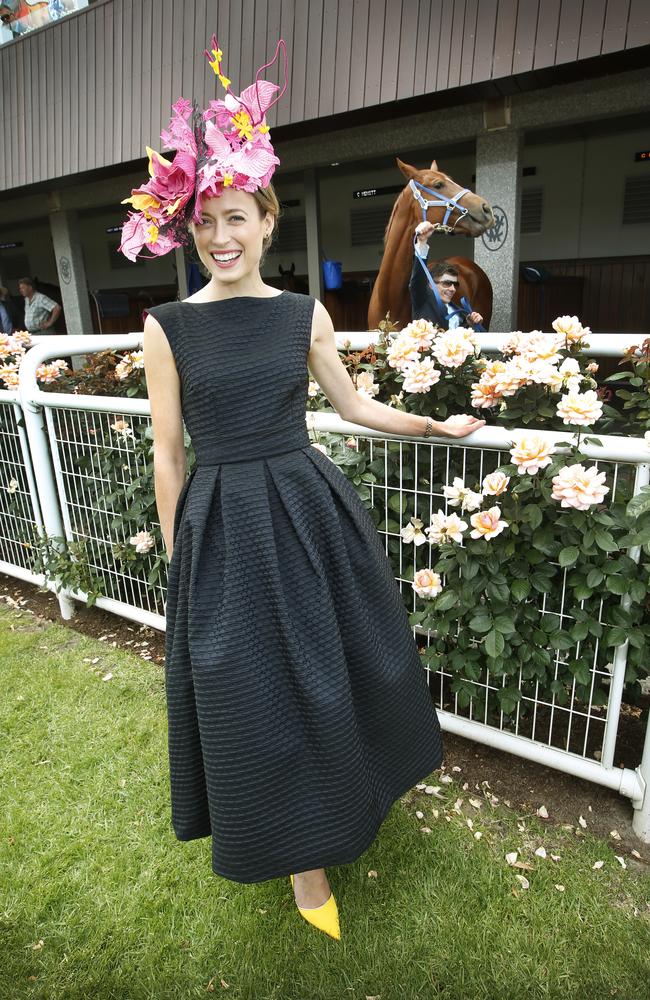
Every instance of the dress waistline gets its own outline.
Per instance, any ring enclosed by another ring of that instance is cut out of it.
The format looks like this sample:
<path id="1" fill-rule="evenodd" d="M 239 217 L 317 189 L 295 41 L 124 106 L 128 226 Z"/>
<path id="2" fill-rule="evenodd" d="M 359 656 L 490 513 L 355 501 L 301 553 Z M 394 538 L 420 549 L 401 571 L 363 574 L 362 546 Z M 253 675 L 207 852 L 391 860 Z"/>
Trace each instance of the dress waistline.
<path id="1" fill-rule="evenodd" d="M 311 444 L 306 426 L 290 429 L 283 428 L 267 434 L 199 446 L 195 446 L 196 462 L 197 468 L 269 458 L 303 449 Z"/>

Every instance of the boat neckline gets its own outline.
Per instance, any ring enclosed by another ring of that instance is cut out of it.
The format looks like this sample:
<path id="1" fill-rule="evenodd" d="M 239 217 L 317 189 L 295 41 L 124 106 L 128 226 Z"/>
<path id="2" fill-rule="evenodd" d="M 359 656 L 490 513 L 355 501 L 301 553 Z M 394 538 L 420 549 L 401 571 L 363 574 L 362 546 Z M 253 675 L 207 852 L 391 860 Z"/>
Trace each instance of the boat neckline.
<path id="1" fill-rule="evenodd" d="M 280 294 L 271 296 L 263 296 L 243 295 L 230 297 L 222 299 L 196 301 L 180 300 L 182 304 L 197 305 L 213 304 L 218 303 L 234 301 L 238 301 L 242 299 L 251 299 L 263 301 L 266 300 L 275 300 L 281 298 L 287 291 L 285 288 Z"/>

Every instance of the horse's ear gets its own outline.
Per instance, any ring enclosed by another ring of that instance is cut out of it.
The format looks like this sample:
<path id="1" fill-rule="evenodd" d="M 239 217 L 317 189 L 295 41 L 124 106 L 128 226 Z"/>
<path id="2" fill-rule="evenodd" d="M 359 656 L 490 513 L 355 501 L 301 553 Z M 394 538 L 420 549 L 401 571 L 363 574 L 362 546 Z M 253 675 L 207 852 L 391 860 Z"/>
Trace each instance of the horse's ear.
<path id="1" fill-rule="evenodd" d="M 283 276 L 284 271 L 283 273 L 282 265 L 280 263 L 278 266 L 278 270 L 281 276 L 282 274 Z"/>
<path id="2" fill-rule="evenodd" d="M 397 157 L 396 158 L 396 162 L 399 169 L 407 180 L 417 177 L 418 172 L 416 168 L 404 162 Z"/>
<path id="3" fill-rule="evenodd" d="M 437 163 L 436 159 L 432 160 L 430 169 L 436 172 L 440 172 Z"/>
<path id="4" fill-rule="evenodd" d="M 291 273 L 292 275 L 295 274 L 295 266 L 296 268 L 295 262 L 292 262 L 291 267 Z"/>

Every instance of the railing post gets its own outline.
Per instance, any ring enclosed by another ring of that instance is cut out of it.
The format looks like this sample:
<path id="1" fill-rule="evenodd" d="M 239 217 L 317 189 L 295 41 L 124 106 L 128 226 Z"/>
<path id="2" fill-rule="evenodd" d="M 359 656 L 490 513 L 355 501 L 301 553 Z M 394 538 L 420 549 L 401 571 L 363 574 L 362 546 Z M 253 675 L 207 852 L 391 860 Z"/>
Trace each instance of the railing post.
<path id="1" fill-rule="evenodd" d="M 43 409 L 29 398 L 29 379 L 23 377 L 23 368 L 28 360 L 30 352 L 27 352 L 20 365 L 18 395 L 22 409 L 32 462 L 33 473 L 35 478 L 42 520 L 42 531 L 45 537 L 65 537 L 50 457 Z M 64 620 L 69 620 L 75 615 L 75 604 L 66 588 L 61 588 L 57 594 L 61 615 Z M 47 572 L 44 572 L 45 585 L 54 592 L 59 581 L 48 578 Z M 64 545 L 60 542 L 53 542 L 57 548 L 62 549 Z M 54 337 L 52 337 L 50 346 L 54 347 Z M 62 336 L 56 339 L 64 341 L 66 337 Z"/>

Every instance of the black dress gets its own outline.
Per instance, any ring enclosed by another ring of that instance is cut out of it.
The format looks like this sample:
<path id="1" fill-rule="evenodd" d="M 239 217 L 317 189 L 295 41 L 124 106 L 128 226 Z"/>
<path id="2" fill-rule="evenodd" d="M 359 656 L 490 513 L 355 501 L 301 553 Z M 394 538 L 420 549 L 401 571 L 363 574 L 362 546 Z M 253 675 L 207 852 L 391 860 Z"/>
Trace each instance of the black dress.
<path id="1" fill-rule="evenodd" d="M 369 847 L 393 802 L 442 763 L 441 731 L 400 592 L 375 526 L 350 482 L 326 455 L 310 445 L 305 419 L 313 298 L 288 291 L 273 297 L 245 296 L 203 303 L 171 302 L 148 310 L 165 330 L 180 377 L 183 416 L 198 460 L 179 497 L 174 522 L 174 548 L 169 568 L 165 665 L 172 827 L 181 841 L 212 835 L 212 871 L 235 882 L 260 882 L 299 871 L 352 862 Z"/>

